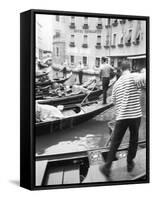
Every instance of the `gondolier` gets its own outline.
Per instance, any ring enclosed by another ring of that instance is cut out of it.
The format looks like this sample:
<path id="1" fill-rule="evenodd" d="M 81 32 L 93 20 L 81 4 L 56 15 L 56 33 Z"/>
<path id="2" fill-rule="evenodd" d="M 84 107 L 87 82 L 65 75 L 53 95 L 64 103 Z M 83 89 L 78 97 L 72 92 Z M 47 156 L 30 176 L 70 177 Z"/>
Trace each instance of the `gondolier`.
<path id="1" fill-rule="evenodd" d="M 100 80 L 102 81 L 103 95 L 103 104 L 104 104 L 108 103 L 106 102 L 107 98 L 107 92 L 110 80 L 110 77 L 111 73 L 114 69 L 112 66 L 107 63 L 107 59 L 104 57 L 102 57 L 102 65 L 100 67 Z"/>
<path id="2" fill-rule="evenodd" d="M 79 84 L 81 85 L 82 84 L 83 74 L 83 69 L 84 67 L 82 63 L 80 61 L 79 63 L 79 68 L 78 66 L 79 70 L 78 72 L 79 80 Z"/>
<path id="3" fill-rule="evenodd" d="M 145 72 L 144 74 L 132 73 L 130 71 L 130 64 L 128 61 L 124 61 L 121 66 L 122 74 L 121 76 L 115 84 L 113 88 L 112 96 L 112 100 L 115 105 L 116 122 L 112 140 L 111 143 L 110 150 L 108 154 L 106 162 L 104 166 L 100 168 L 100 169 L 105 176 L 109 177 L 110 175 L 110 171 L 112 163 L 115 157 L 116 152 L 118 148 L 127 129 L 128 127 L 130 131 L 130 138 L 127 159 L 127 171 L 130 172 L 133 170 L 135 164 L 134 163 L 133 159 L 135 158 L 137 150 L 139 129 L 142 113 L 141 111 L 140 98 L 141 91 L 140 90 L 141 87 L 144 87 L 146 79 Z"/>
<path id="4" fill-rule="evenodd" d="M 66 61 L 63 63 L 62 73 L 63 71 L 63 78 L 66 78 L 67 74 L 67 65 L 68 65 Z"/>

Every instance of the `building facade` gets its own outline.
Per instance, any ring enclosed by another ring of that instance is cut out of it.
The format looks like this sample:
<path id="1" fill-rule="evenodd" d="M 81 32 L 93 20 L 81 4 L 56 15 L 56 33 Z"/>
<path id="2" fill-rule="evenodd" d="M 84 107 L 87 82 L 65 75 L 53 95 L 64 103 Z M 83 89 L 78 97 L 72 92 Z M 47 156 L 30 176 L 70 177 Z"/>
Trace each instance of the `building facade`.
<path id="1" fill-rule="evenodd" d="M 41 16 L 39 15 L 37 15 L 36 18 L 36 34 L 35 32 L 36 36 L 35 38 L 36 40 L 36 58 L 40 59 L 40 60 L 46 57 L 50 57 L 52 56 L 51 47 L 51 36 L 50 29 L 47 27 L 51 27 L 47 24 L 49 20 L 45 23 L 43 22 L 46 20 L 42 20 Z"/>
<path id="2" fill-rule="evenodd" d="M 136 20 L 103 18 L 87 17 L 63 16 L 55 15 L 57 16 L 53 16 L 53 27 L 54 31 L 53 42 L 53 63 L 56 65 L 60 65 L 67 61 L 71 67 L 77 66 L 79 62 L 82 62 L 86 69 L 92 69 L 95 67 L 99 67 L 101 62 L 101 57 L 108 57 L 110 61 L 113 66 L 118 67 L 123 59 L 130 58 L 132 64 L 132 57 L 139 60 L 140 65 L 145 65 L 146 43 L 146 21 Z"/>

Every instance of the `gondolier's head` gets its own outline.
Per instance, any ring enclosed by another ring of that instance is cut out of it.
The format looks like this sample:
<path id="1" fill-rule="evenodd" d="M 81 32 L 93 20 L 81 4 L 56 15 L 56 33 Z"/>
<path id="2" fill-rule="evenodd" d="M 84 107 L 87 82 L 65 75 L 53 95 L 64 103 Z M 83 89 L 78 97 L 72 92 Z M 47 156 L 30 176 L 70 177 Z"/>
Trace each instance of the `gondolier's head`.
<path id="1" fill-rule="evenodd" d="M 108 60 L 107 59 L 106 57 L 102 57 L 102 60 L 101 58 L 102 63 L 104 63 Z"/>
<path id="2" fill-rule="evenodd" d="M 128 60 L 124 60 L 121 65 L 120 68 L 122 71 L 130 70 L 130 62 Z"/>

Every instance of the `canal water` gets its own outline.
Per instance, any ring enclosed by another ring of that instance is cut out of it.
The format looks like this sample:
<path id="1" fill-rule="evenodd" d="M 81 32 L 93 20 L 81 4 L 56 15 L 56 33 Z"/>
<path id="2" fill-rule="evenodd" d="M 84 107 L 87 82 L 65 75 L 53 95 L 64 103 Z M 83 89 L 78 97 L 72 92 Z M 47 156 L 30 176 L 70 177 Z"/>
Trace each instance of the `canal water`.
<path id="1" fill-rule="evenodd" d="M 105 146 L 108 141 L 110 137 L 108 125 L 108 122 L 112 119 L 114 110 L 110 109 L 107 113 L 101 114 L 92 119 L 73 128 L 60 131 L 53 133 L 52 134 L 48 133 L 44 135 L 40 135 L 36 137 L 36 154 L 39 155 L 45 154 L 46 155 L 60 154 L 72 152 L 76 152 L 95 149 L 100 148 Z M 139 140 L 145 140 L 146 136 L 146 118 L 142 116 L 142 119 L 139 134 Z M 128 129 L 123 139 L 122 144 L 128 143 L 129 139 L 129 132 Z"/>

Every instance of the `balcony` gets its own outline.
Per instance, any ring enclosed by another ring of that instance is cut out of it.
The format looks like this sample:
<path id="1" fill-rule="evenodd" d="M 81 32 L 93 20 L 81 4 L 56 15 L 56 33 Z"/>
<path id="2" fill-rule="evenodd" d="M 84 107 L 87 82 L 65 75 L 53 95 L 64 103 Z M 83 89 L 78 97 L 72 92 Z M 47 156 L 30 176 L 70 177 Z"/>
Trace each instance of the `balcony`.
<path id="1" fill-rule="evenodd" d="M 88 24 L 84 24 L 82 28 L 85 29 L 89 29 L 89 25 Z"/>
<path id="2" fill-rule="evenodd" d="M 70 42 L 69 46 L 71 47 L 75 47 L 75 43 L 74 42 Z"/>
<path id="3" fill-rule="evenodd" d="M 101 43 L 97 43 L 95 47 L 97 49 L 101 49 L 102 48 Z"/>
<path id="4" fill-rule="evenodd" d="M 136 40 L 134 41 L 133 42 L 134 45 L 139 45 L 140 44 L 140 40 Z"/>
<path id="5" fill-rule="evenodd" d="M 82 45 L 83 48 L 88 48 L 88 44 L 85 43 L 83 44 Z"/>
<path id="6" fill-rule="evenodd" d="M 128 41 L 126 42 L 125 43 L 126 46 L 131 46 L 131 41 Z"/>
<path id="7" fill-rule="evenodd" d="M 61 34 L 60 36 L 60 33 L 56 33 L 53 37 L 53 39 L 60 38 Z"/>
<path id="8" fill-rule="evenodd" d="M 114 48 L 117 46 L 115 44 L 111 44 L 111 47 Z"/>
<path id="9" fill-rule="evenodd" d="M 102 24 L 98 24 L 96 27 L 98 30 L 103 28 Z"/>
<path id="10" fill-rule="evenodd" d="M 75 23 L 71 23 L 69 27 L 71 29 L 75 29 Z"/>
<path id="11" fill-rule="evenodd" d="M 118 21 L 116 20 L 114 20 L 114 22 L 112 24 L 113 27 L 116 27 L 118 25 Z"/>
<path id="12" fill-rule="evenodd" d="M 120 19 L 120 24 L 125 24 L 126 22 L 125 18 L 124 20 L 123 18 L 121 21 Z"/>
<path id="13" fill-rule="evenodd" d="M 112 25 L 108 24 L 104 26 L 107 28 L 110 28 L 111 26 Z"/>
<path id="14" fill-rule="evenodd" d="M 104 48 L 108 49 L 110 46 L 109 45 L 109 41 L 106 41 L 105 46 L 104 44 Z"/>
<path id="15" fill-rule="evenodd" d="M 119 43 L 118 46 L 119 47 L 123 47 L 124 46 L 123 43 Z"/>

